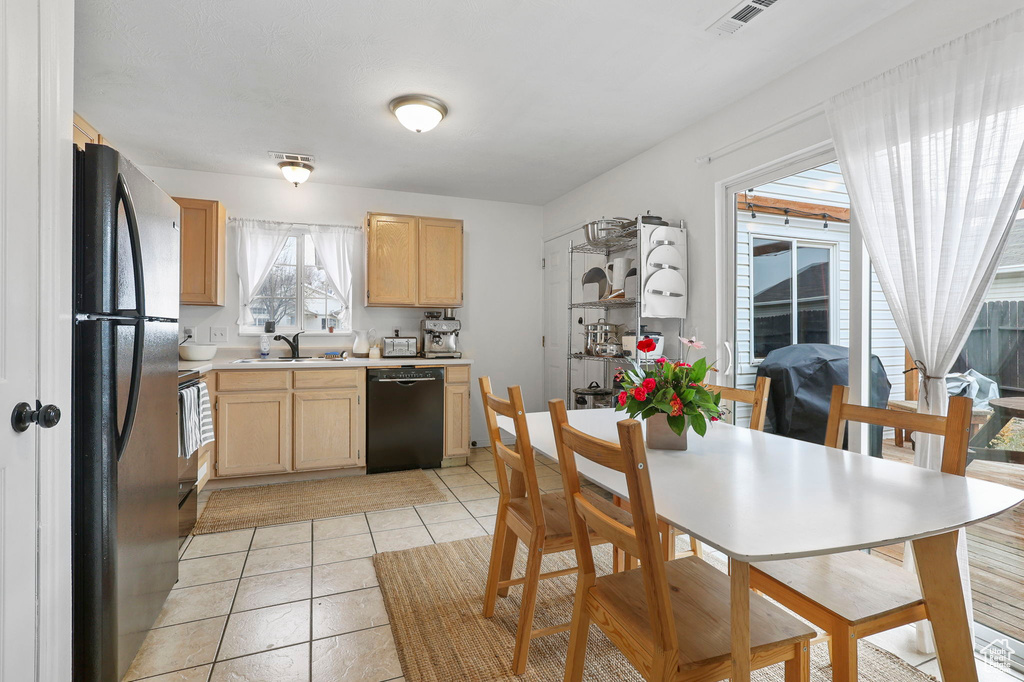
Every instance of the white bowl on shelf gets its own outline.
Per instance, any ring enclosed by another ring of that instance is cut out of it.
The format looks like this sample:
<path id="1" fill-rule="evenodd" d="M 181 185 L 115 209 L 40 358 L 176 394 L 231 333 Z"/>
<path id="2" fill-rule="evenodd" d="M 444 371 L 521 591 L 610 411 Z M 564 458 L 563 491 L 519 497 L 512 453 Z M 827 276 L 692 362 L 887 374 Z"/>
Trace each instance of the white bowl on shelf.
<path id="1" fill-rule="evenodd" d="M 217 351 L 217 345 L 213 344 L 186 344 L 179 345 L 179 356 L 182 360 L 189 361 L 204 361 L 213 359 Z"/>

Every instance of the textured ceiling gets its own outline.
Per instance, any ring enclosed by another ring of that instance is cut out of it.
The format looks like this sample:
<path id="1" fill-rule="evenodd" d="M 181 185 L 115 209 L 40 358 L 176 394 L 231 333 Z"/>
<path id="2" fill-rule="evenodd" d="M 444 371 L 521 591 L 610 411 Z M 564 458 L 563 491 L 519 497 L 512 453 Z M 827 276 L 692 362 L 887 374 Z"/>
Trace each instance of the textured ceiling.
<path id="1" fill-rule="evenodd" d="M 734 37 L 719 38 L 703 29 L 735 4 L 734 0 L 348 0 L 76 0 L 75 109 L 139 164 L 263 176 L 279 175 L 267 150 L 311 153 L 317 158 L 312 181 L 538 204 L 552 200 L 889 15 L 910 0 L 783 0 Z M 402 128 L 386 108 L 393 96 L 421 92 L 444 99 L 451 113 L 434 132 L 417 135 Z"/>

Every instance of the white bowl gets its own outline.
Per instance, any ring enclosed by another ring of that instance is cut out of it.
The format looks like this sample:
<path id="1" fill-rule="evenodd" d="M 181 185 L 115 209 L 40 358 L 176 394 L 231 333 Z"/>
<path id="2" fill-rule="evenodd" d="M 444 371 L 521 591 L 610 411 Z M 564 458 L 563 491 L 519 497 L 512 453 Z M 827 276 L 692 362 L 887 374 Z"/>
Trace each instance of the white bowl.
<path id="1" fill-rule="evenodd" d="M 217 345 L 213 344 L 189 344 L 187 343 L 179 346 L 179 356 L 182 360 L 189 361 L 203 361 L 213 359 L 217 351 Z"/>

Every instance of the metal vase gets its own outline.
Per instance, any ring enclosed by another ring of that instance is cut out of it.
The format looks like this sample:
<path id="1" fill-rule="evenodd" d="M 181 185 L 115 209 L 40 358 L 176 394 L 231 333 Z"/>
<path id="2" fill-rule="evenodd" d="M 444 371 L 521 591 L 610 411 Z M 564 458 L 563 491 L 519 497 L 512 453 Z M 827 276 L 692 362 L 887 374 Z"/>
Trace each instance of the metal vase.
<path id="1" fill-rule="evenodd" d="M 689 423 L 681 435 L 676 435 L 667 422 L 667 413 L 660 412 L 647 419 L 646 442 L 648 448 L 652 449 L 686 451 L 687 447 L 687 436 L 689 428 Z"/>

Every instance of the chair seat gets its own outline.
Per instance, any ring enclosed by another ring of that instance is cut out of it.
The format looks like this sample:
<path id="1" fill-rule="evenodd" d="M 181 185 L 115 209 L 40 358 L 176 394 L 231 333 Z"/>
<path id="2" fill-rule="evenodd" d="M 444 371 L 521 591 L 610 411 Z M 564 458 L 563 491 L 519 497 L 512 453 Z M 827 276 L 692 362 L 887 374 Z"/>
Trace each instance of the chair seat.
<path id="1" fill-rule="evenodd" d="M 855 625 L 923 603 L 918 581 L 915 574 L 880 558 L 860 551 L 838 554 L 752 564 L 752 580 L 756 586 L 758 572 L 804 596 L 851 625 Z M 767 588 L 765 592 L 769 597 L 774 595 Z"/>
<path id="2" fill-rule="evenodd" d="M 664 563 L 675 622 L 679 651 L 680 671 L 729 660 L 731 654 L 730 605 L 730 577 L 701 559 L 692 556 Z M 617 631 L 630 634 L 641 642 L 650 642 L 653 637 L 642 576 L 639 568 L 629 571 L 598 577 L 588 597 L 601 604 L 618 623 Z M 750 632 L 752 653 L 810 639 L 816 634 L 814 629 L 757 594 L 750 593 Z"/>
<path id="3" fill-rule="evenodd" d="M 572 533 L 564 491 L 540 495 L 541 503 L 544 514 L 545 532 L 545 549 L 550 552 L 553 548 L 564 544 L 568 548 L 572 548 Z M 632 515 L 607 500 L 585 489 L 582 494 L 592 503 L 604 512 L 628 527 L 633 527 Z M 520 517 L 527 526 L 533 525 L 531 504 L 526 496 L 509 500 L 509 511 Z"/>

